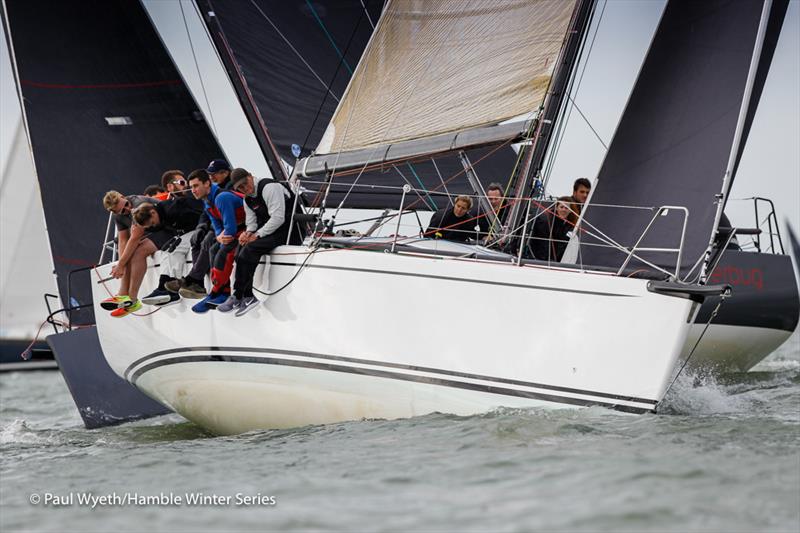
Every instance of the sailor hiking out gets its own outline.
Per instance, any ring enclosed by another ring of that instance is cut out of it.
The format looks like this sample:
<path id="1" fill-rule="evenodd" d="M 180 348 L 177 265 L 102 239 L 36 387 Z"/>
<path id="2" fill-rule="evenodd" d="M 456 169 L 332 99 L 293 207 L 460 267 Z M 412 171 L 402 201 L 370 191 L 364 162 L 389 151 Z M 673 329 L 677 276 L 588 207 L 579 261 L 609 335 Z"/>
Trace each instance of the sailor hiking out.
<path id="1" fill-rule="evenodd" d="M 204 207 L 213 228 L 216 241 L 210 250 L 212 291 L 191 309 L 195 312 L 203 313 L 215 308 L 226 300 L 230 292 L 230 276 L 232 272 L 238 239 L 244 228 L 245 217 L 242 196 L 241 194 L 225 190 L 213 182 L 206 169 L 199 169 L 192 172 L 189 177 L 189 182 L 193 195 L 204 202 Z"/>
<path id="2" fill-rule="evenodd" d="M 231 174 L 231 180 L 234 190 L 244 195 L 244 209 L 246 216 L 246 230 L 238 236 L 239 248 L 237 252 L 234 291 L 226 301 L 216 308 L 221 312 L 235 311 L 235 316 L 242 316 L 258 304 L 253 292 L 253 280 L 260 258 L 284 243 L 300 244 L 302 240 L 302 232 L 292 231 L 291 240 L 289 236 L 295 199 L 288 186 L 272 179 L 263 178 L 256 181 L 250 172 L 242 168 L 235 168 Z"/>

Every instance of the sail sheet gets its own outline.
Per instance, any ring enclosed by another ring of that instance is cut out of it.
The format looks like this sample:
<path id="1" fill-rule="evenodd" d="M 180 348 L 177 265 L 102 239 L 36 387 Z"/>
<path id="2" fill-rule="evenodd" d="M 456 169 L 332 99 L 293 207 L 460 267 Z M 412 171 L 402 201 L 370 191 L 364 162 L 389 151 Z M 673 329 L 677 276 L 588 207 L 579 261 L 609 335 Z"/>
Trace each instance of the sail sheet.
<path id="1" fill-rule="evenodd" d="M 10 32 L 28 128 L 60 294 L 65 305 L 69 305 L 68 294 L 80 304 L 91 303 L 91 288 L 87 271 L 70 276 L 72 270 L 92 266 L 99 259 L 109 214 L 102 207 L 102 196 L 112 188 L 126 194 L 141 194 L 147 185 L 159 183 L 162 172 L 168 169 L 190 170 L 207 165 L 210 160 L 224 155 L 174 66 L 138 0 L 66 0 L 55 2 L 44 0 L 5 0 L 4 20 Z M 92 321 L 86 312 L 78 314 L 75 321 Z M 26 220 L 18 220 L 20 227 L 26 227 Z"/>
<path id="2" fill-rule="evenodd" d="M 762 14 L 763 0 L 713 0 L 703 1 L 673 0 L 668 3 L 598 176 L 598 182 L 589 206 L 585 209 L 586 231 L 596 234 L 595 228 L 620 245 L 632 247 L 653 217 L 655 211 L 628 209 L 607 206 L 682 206 L 688 209 L 688 221 L 680 271 L 684 277 L 701 259 L 713 232 L 717 201 L 731 153 Z M 658 217 L 639 247 L 655 249 L 678 248 L 681 242 L 682 211 L 673 209 Z M 611 247 L 599 246 L 603 241 L 582 232 L 580 260 L 585 264 L 619 267 L 627 254 Z M 638 252 L 644 259 L 671 271 L 676 268 L 677 254 L 672 251 Z M 762 55 L 763 68 L 768 68 L 776 38 L 767 37 Z M 786 9 L 785 0 L 774 2 L 773 15 L 782 19 Z M 754 112 L 760 92 L 754 91 L 749 111 Z M 768 25 L 773 33 L 781 28 L 778 23 Z M 648 267 L 634 260 L 631 266 Z"/>
<path id="3" fill-rule="evenodd" d="M 317 149 L 317 153 L 335 153 L 388 145 L 406 140 L 423 138 L 490 125 L 528 113 L 538 108 L 543 100 L 575 6 L 575 1 L 551 0 L 391 0 L 387 5 L 363 58 Z"/>
<path id="4" fill-rule="evenodd" d="M 373 24 L 378 22 L 384 4 L 382 0 L 285 0 L 278 2 L 263 0 L 195 0 L 216 42 L 224 41 L 220 55 L 232 54 L 245 80 L 255 105 L 281 157 L 293 164 L 292 144 L 300 145 L 304 157 L 319 144 L 326 127 L 345 91 L 373 32 Z M 414 196 L 418 209 L 435 209 L 447 206 L 448 198 L 435 194 L 446 190 L 452 194 L 472 193 L 457 157 L 438 158 L 435 165 L 428 160 L 387 165 L 380 169 L 335 176 L 327 205 L 337 205 L 347 195 L 346 207 L 375 208 L 396 208 L 399 204 L 402 184 L 408 183 L 426 192 Z M 473 150 L 468 153 L 473 162 L 482 160 L 475 166 L 485 188 L 491 180 L 505 182 L 512 172 L 517 157 L 509 146 L 498 150 Z M 325 177 L 303 181 L 303 186 L 311 191 L 306 196 L 310 203 L 317 204 L 321 198 L 316 196 Z"/>

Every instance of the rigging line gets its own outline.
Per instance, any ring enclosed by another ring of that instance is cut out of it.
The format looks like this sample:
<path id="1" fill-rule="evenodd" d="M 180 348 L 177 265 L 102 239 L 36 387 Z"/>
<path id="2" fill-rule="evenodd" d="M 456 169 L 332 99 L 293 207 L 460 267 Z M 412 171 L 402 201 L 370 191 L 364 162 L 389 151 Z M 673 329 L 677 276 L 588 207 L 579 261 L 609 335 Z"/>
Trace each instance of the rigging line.
<path id="1" fill-rule="evenodd" d="M 317 73 L 287 38 L 278 28 L 261 8 L 254 0 L 250 0 L 251 3 L 262 16 L 272 27 L 315 77 L 338 103 L 339 102 L 339 98 L 331 92 L 329 88 Z"/>
<path id="2" fill-rule="evenodd" d="M 566 94 L 567 97 L 584 120 L 606 151 L 608 150 L 608 146 L 602 139 L 590 122 L 569 94 Z"/>
<path id="3" fill-rule="evenodd" d="M 560 150 L 566 131 L 566 126 L 571 117 L 573 107 L 570 107 L 565 114 L 566 116 L 559 122 L 557 136 L 557 141 L 552 155 L 549 159 L 547 167 L 544 173 L 544 186 L 545 188 L 553 169 L 556 157 Z M 608 1 L 606 0 L 595 25 L 595 30 L 586 55 L 580 75 L 574 88 L 574 94 L 577 95 L 581 87 L 584 76 L 588 65 L 604 14 Z M 571 88 L 566 94 L 573 92 Z"/>
<path id="4" fill-rule="evenodd" d="M 707 331 L 713 320 L 716 316 L 722 304 L 728 296 L 727 294 L 723 293 L 720 298 L 720 300 L 710 315 L 709 319 L 690 353 L 686 358 L 672 381 L 666 389 L 664 395 L 665 396 L 675 383 L 692 357 Z M 657 413 L 657 406 L 656 411 Z"/>
<path id="5" fill-rule="evenodd" d="M 451 206 L 453 205 L 453 201 L 449 192 L 447 188 L 441 173 L 435 161 L 435 158 L 431 157 L 430 159 L 438 176 L 446 194 L 447 194 L 448 201 Z"/>
<path id="6" fill-rule="evenodd" d="M 411 188 L 417 195 L 419 199 L 423 201 L 427 207 L 429 207 L 424 197 L 420 194 L 419 190 L 415 188 L 402 172 L 396 165 L 391 165 L 403 179 Z M 422 191 L 427 193 L 423 185 Z M 430 197 L 429 193 L 428 195 L 429 199 Z"/>
<path id="7" fill-rule="evenodd" d="M 185 14 L 182 0 L 178 1 L 183 21 L 193 58 L 198 77 L 200 82 L 209 116 L 214 133 L 217 134 L 217 130 L 211 106 L 209 101 L 202 74 L 201 74 L 198 61 Z"/>
<path id="8" fill-rule="evenodd" d="M 373 30 L 375 29 L 375 25 L 371 18 L 366 6 L 364 0 L 360 0 L 360 2 L 365 13 L 367 17 L 367 19 L 371 26 Z"/>
<path id="9" fill-rule="evenodd" d="M 435 210 L 439 209 L 435 201 L 431 196 L 411 163 L 407 162 L 406 164 L 414 176 L 424 192 L 431 202 L 431 207 Z"/>
<path id="10" fill-rule="evenodd" d="M 305 0 L 307 5 L 311 11 L 315 19 L 319 25 L 322 29 L 326 36 L 344 64 L 351 76 L 353 75 L 353 71 L 345 58 L 345 57 L 336 44 L 332 36 L 318 14 L 310 0 Z"/>
<path id="11" fill-rule="evenodd" d="M 331 92 L 330 88 L 338 75 L 344 60 L 344 55 L 340 54 L 340 60 L 331 79 L 326 88 L 327 89 L 319 106 L 306 136 L 301 147 L 301 153 L 306 147 L 318 119 L 327 100 L 327 96 Z M 363 15 L 359 18 L 351 34 L 345 47 L 344 54 L 346 55 L 348 52 L 360 25 Z"/>

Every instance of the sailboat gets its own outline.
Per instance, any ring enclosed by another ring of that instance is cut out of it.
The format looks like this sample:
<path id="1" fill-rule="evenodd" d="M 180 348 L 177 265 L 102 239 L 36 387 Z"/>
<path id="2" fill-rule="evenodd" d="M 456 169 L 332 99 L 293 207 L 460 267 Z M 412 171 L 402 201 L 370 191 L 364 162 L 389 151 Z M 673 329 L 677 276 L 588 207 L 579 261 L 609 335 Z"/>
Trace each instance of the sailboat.
<path id="1" fill-rule="evenodd" d="M 304 155 L 323 138 L 325 121 L 330 119 L 369 38 L 383 2 L 292 3 L 222 3 L 211 0 L 199 0 L 199 6 L 222 56 L 229 58 L 228 64 L 232 79 L 244 79 L 249 90 L 242 93 L 242 101 L 250 101 L 268 127 L 280 157 L 293 162 L 291 145 L 298 142 Z M 732 242 L 750 243 L 746 249 L 729 246 L 710 275 L 711 282 L 731 284 L 733 297 L 718 308 L 719 299 L 709 298 L 702 306 L 684 350 L 684 357 L 692 354 L 686 369 L 719 372 L 748 370 L 785 342 L 796 328 L 800 314 L 800 299 L 791 261 L 783 247 L 777 216 L 769 199 L 752 199 L 754 224 L 740 219 Z M 487 157 L 485 151 L 470 156 L 477 169 L 478 187 L 461 178 L 443 185 L 440 176 L 449 177 L 463 169 L 457 158 L 437 158 L 433 170 L 429 161 L 385 167 L 388 172 L 363 171 L 358 179 L 361 186 L 351 190 L 347 205 L 356 208 L 384 209 L 390 194 L 399 199 L 399 190 L 386 187 L 401 169 L 415 189 L 444 191 L 450 194 L 478 194 L 492 181 L 504 181 L 516 162 L 508 148 L 500 148 Z M 351 179 L 343 175 L 332 181 L 330 204 L 339 203 L 338 191 L 348 191 Z M 776 18 L 765 38 L 778 39 L 781 17 Z M 640 111 L 630 107 L 622 117 L 622 121 L 634 120 Z M 447 201 L 445 197 L 423 194 L 426 203 Z M 320 183 L 304 181 L 304 187 L 316 190 Z M 625 149 L 625 143 L 617 142 L 613 150 Z M 303 34 L 303 40 L 292 39 L 293 34 Z M 569 127 L 562 118 L 561 133 Z M 721 225 L 726 228 L 731 224 L 723 217 Z M 552 150 L 547 158 L 557 157 L 557 150 Z M 601 5 L 607 21 L 610 12 Z M 385 188 L 371 188 L 366 185 L 377 185 Z M 706 325 L 716 309 L 712 322 Z M 774 49 L 774 41 L 766 49 Z M 291 80 L 289 88 L 283 80 Z M 542 179 L 547 184 L 547 172 Z"/>
<path id="2" fill-rule="evenodd" d="M 629 242 L 610 225 L 605 230 L 593 210 L 603 206 L 604 180 L 599 181 L 582 221 L 591 231 L 580 235 L 578 262 L 553 265 L 471 245 L 447 243 L 416 236 L 350 240 L 317 235 L 303 246 L 282 246 L 271 255 L 268 277 L 260 282 L 263 291 L 273 293 L 259 309 L 237 320 L 225 314 L 198 316 L 176 307 L 133 320 L 117 321 L 98 315 L 98 329 L 107 359 L 118 374 L 189 419 L 219 433 L 367 418 L 407 417 L 435 411 L 469 415 L 499 406 L 527 407 L 604 406 L 623 411 L 650 412 L 659 404 L 672 378 L 700 304 L 708 296 L 723 295 L 728 288 L 707 284 L 717 256 L 720 217 L 746 118 L 755 104 L 753 87 L 764 58 L 763 45 L 770 21 L 777 16 L 770 2 L 741 2 L 733 14 L 718 4 L 669 3 L 648 57 L 660 51 L 660 40 L 693 37 L 674 62 L 709 61 L 701 55 L 710 39 L 721 54 L 714 62 L 727 68 L 729 92 L 696 90 L 694 103 L 713 97 L 725 105 L 724 121 L 714 133 L 718 146 L 693 195 L 707 198 L 690 214 L 674 203 L 657 205 L 644 220 L 629 220 L 636 241 L 657 222 L 659 235 L 670 235 L 671 245 Z M 461 3 L 456 7 L 437 2 L 389 2 L 317 149 L 294 166 L 297 186 L 322 174 L 323 191 L 341 173 L 467 149 L 532 139 L 531 161 L 556 101 L 556 88 L 567 82 L 592 2 Z M 526 208 L 517 210 L 518 221 L 530 221 L 532 179 L 522 172 L 513 198 Z M 473 37 L 489 17 L 507 32 L 496 40 Z M 674 72 L 670 92 L 705 86 L 692 76 Z M 487 66 L 487 57 L 503 77 L 484 84 L 472 65 Z M 681 127 L 694 132 L 696 141 L 706 139 L 697 123 L 703 114 L 686 114 Z M 621 260 L 592 259 L 591 239 L 601 240 L 607 254 Z M 412 187 L 396 188 L 399 212 L 410 207 Z M 534 122 L 506 120 L 541 109 Z M 95 301 L 107 296 L 105 283 L 94 283 Z M 661 138 L 667 147 L 675 143 L 674 130 Z M 96 281 L 105 279 L 107 266 L 96 269 Z M 637 85 L 651 83 L 642 75 Z"/>

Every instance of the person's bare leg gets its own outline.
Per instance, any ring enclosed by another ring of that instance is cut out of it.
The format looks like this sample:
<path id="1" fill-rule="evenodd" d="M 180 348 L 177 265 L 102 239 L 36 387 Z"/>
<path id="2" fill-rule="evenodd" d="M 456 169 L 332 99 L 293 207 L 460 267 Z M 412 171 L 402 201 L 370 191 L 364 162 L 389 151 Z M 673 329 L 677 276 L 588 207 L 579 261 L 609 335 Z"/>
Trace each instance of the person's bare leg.
<path id="1" fill-rule="evenodd" d="M 130 280 L 130 275 L 131 269 L 129 264 L 123 276 L 120 281 L 120 286 L 117 295 L 122 296 L 129 294 Z"/>
<path id="2" fill-rule="evenodd" d="M 143 239 L 133 256 L 129 264 L 130 278 L 129 297 L 135 302 L 138 298 L 138 292 L 147 269 L 147 257 L 155 253 L 157 249 L 153 242 L 148 239 Z"/>

